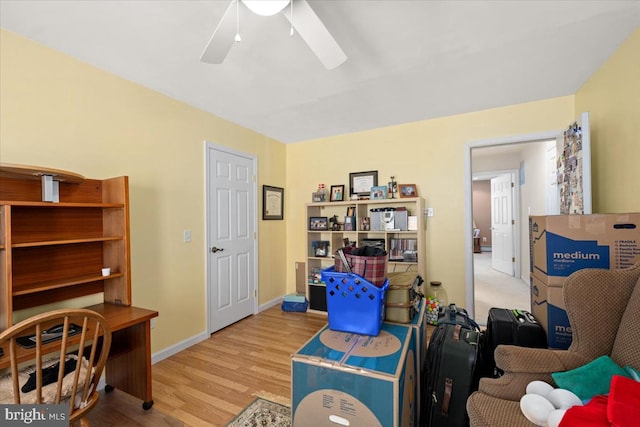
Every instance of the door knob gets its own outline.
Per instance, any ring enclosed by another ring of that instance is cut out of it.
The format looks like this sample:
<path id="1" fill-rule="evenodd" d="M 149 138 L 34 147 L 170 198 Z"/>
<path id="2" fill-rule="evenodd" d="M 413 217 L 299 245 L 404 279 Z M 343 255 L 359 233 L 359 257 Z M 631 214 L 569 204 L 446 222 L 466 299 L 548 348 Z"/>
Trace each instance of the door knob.
<path id="1" fill-rule="evenodd" d="M 214 247 L 211 248 L 211 252 L 214 253 L 221 251 L 225 251 L 224 250 L 223 248 L 218 248 L 214 246 Z"/>

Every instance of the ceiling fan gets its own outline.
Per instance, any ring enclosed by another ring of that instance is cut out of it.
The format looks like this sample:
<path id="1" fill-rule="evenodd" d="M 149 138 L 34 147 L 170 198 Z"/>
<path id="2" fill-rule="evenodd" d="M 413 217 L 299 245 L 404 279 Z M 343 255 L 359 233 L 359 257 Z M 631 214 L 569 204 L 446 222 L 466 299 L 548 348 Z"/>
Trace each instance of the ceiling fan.
<path id="1" fill-rule="evenodd" d="M 334 69 L 348 59 L 345 54 L 315 13 L 306 0 L 232 0 L 217 26 L 201 56 L 201 62 L 213 64 L 221 64 L 234 43 L 240 40 L 238 18 L 240 1 L 253 12 L 259 15 L 266 16 L 274 15 L 282 11 L 291 24 L 293 36 L 293 28 L 299 34 L 327 69 Z M 289 5 L 289 10 L 283 10 Z"/>

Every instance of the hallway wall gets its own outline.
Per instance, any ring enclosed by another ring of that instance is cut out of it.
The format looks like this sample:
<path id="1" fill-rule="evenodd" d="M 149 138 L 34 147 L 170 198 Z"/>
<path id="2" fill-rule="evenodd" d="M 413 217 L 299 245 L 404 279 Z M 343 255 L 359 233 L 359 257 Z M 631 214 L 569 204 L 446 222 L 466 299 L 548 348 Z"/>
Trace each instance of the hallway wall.
<path id="1" fill-rule="evenodd" d="M 491 184 L 490 180 L 480 180 L 472 182 L 473 202 L 473 219 L 478 229 L 480 230 L 480 238 L 481 246 L 487 247 L 491 247 L 491 196 Z"/>

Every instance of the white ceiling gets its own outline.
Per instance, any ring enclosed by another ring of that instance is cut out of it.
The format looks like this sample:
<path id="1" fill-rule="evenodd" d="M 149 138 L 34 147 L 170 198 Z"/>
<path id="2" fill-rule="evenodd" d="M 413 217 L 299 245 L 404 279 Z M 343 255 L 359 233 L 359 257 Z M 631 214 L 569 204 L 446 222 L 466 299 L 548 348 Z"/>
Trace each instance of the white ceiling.
<path id="1" fill-rule="evenodd" d="M 241 41 L 233 46 L 223 65 L 204 64 L 198 59 L 231 0 L 209 1 L 96 0 L 74 1 L 0 0 L 0 26 L 105 70 L 280 141 L 290 143 L 438 117 L 572 94 L 587 80 L 640 24 L 640 1 L 506 1 L 307 0 L 349 58 L 335 70 L 326 70 L 299 36 L 289 37 L 289 24 L 284 16 L 259 17 L 240 4 Z"/>

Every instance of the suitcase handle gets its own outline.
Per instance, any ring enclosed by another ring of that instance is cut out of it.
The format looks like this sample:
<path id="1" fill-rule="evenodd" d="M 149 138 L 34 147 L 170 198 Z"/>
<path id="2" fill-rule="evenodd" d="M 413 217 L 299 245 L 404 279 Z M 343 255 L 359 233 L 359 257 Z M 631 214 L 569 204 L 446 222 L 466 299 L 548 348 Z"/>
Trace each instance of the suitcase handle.
<path id="1" fill-rule="evenodd" d="M 453 380 L 450 378 L 445 378 L 445 386 L 442 405 L 441 412 L 442 415 L 447 416 L 448 414 L 449 406 L 451 398 L 453 385 Z"/>
<path id="2" fill-rule="evenodd" d="M 537 323 L 537 321 L 534 316 L 530 313 L 529 312 L 517 309 L 513 309 L 512 312 L 517 320 L 521 323 Z"/>
<path id="3" fill-rule="evenodd" d="M 458 312 L 458 310 L 455 304 L 453 303 L 451 304 L 449 304 L 449 318 L 450 322 L 455 323 Z"/>
<path id="4" fill-rule="evenodd" d="M 450 303 L 447 309 L 449 312 L 449 322 L 452 324 L 457 324 L 456 319 L 457 315 L 464 317 L 471 327 L 473 329 L 480 332 L 480 328 L 476 321 L 470 317 L 466 309 L 457 309 L 455 303 Z M 443 310 L 443 308 L 440 309 Z"/>

